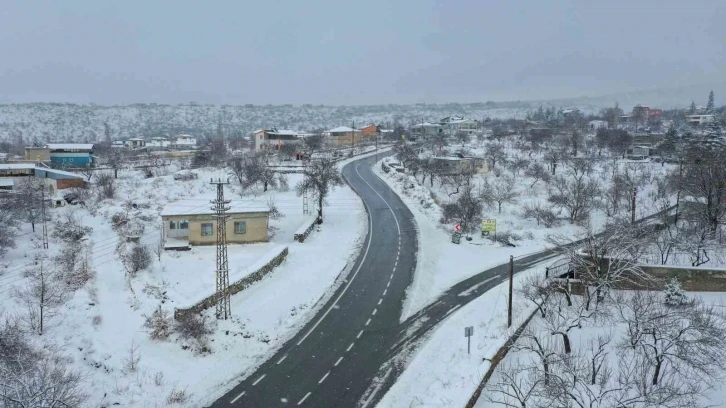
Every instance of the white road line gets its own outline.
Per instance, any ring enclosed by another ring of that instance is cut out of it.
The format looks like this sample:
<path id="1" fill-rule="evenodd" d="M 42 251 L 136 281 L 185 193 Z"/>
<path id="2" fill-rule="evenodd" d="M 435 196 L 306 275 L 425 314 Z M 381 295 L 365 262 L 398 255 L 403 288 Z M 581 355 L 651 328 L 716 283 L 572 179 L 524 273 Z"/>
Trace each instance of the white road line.
<path id="1" fill-rule="evenodd" d="M 343 359 L 343 357 L 340 357 L 336 362 L 334 365 L 334 366 L 338 366 L 339 364 Z"/>
<path id="2" fill-rule="evenodd" d="M 381 380 L 369 396 L 361 407 L 362 408 L 367 408 L 368 406 L 372 401 L 375 396 L 380 390 L 387 378 L 390 374 L 392 370 L 392 367 L 389 367 L 389 368 Z"/>
<path id="3" fill-rule="evenodd" d="M 382 295 L 382 296 L 386 296 L 387 292 L 387 289 L 385 289 Z"/>
<path id="4" fill-rule="evenodd" d="M 318 382 L 318 384 L 320 384 L 327 378 L 330 373 L 331 372 L 327 372 Z"/>
<path id="5" fill-rule="evenodd" d="M 351 343 L 346 350 L 346 352 L 349 352 L 351 350 L 354 345 L 354 343 Z"/>
<path id="6" fill-rule="evenodd" d="M 389 282 L 388 282 L 386 287 L 388 288 L 390 285 L 390 279 Z"/>
<path id="7" fill-rule="evenodd" d="M 356 337 L 358 339 L 361 337 L 364 332 L 365 331 L 361 330 Z"/>
<path id="8" fill-rule="evenodd" d="M 358 274 L 367 257 L 373 237 L 373 222 L 371 213 L 365 201 L 361 198 L 369 216 L 369 239 L 362 259 L 352 277 L 348 281 L 346 285 L 330 308 L 328 308 L 325 312 L 303 337 L 295 344 L 299 345 L 310 335 L 327 316 L 346 292 Z M 372 188 L 372 186 L 364 180 L 358 171 L 357 165 L 356 167 L 356 172 L 361 179 Z M 389 205 L 389 207 L 395 218 L 395 214 Z M 400 233 L 400 227 L 398 227 L 399 235 Z M 396 222 L 398 226 L 398 221 L 396 218 Z M 381 196 L 374 190 L 379 196 Z"/>
<path id="9" fill-rule="evenodd" d="M 283 356 L 276 364 L 278 365 L 284 361 L 287 357 L 287 355 Z"/>
<path id="10" fill-rule="evenodd" d="M 381 299 L 383 298 L 379 299 L 378 304 L 379 305 L 382 303 L 383 299 Z"/>
<path id="11" fill-rule="evenodd" d="M 266 374 L 264 374 L 256 380 L 252 385 L 255 386 L 264 378 L 266 377 Z"/>
<path id="12" fill-rule="evenodd" d="M 228 403 L 233 404 L 244 395 L 246 394 L 246 391 L 243 391 Z"/>
<path id="13" fill-rule="evenodd" d="M 368 326 L 370 324 L 371 320 L 370 318 L 369 318 L 366 323 L 365 326 Z"/>
<path id="14" fill-rule="evenodd" d="M 298 406 L 302 405 L 305 400 L 311 395 L 311 392 L 308 392 L 297 404 Z"/>
<path id="15" fill-rule="evenodd" d="M 372 313 L 372 315 L 374 315 L 375 316 L 377 312 L 377 308 L 376 307 Z"/>

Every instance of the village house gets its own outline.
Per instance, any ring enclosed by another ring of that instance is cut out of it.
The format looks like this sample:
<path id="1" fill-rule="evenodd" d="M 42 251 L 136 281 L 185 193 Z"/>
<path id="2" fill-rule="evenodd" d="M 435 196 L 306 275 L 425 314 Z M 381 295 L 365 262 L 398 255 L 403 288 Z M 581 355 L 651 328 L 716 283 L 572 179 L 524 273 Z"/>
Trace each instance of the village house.
<path id="1" fill-rule="evenodd" d="M 217 219 L 214 213 L 208 205 L 200 205 L 198 201 L 191 201 L 187 200 L 166 205 L 161 213 L 163 225 L 163 236 L 166 248 L 174 248 L 192 245 L 211 245 L 216 243 L 217 235 Z M 264 242 L 268 242 L 269 208 L 265 206 L 251 206 L 247 203 L 233 201 L 227 213 L 226 230 L 226 239 L 229 244 Z"/>
<path id="2" fill-rule="evenodd" d="M 687 120 L 689 124 L 694 125 L 703 125 L 707 123 L 711 122 L 715 119 L 714 115 L 708 114 L 695 114 L 693 115 L 687 115 Z"/>
<path id="3" fill-rule="evenodd" d="M 142 149 L 146 148 L 146 142 L 144 139 L 138 138 L 130 138 L 125 141 L 124 144 L 125 147 L 131 149 Z"/>
<path id="4" fill-rule="evenodd" d="M 179 134 L 173 144 L 176 149 L 195 149 L 197 146 L 197 140 L 193 136 L 186 134 Z"/>
<path id="5" fill-rule="evenodd" d="M 170 147 L 171 146 L 171 142 L 167 138 L 163 137 L 154 137 L 147 143 L 147 147 L 151 149 L 159 150 L 160 149 L 166 149 Z"/>
<path id="6" fill-rule="evenodd" d="M 455 134 L 459 132 L 463 132 L 471 134 L 476 132 L 480 126 L 478 121 L 458 116 L 452 116 L 441 119 L 440 125 L 451 134 Z"/>
<path id="7" fill-rule="evenodd" d="M 444 128 L 441 124 L 435 123 L 424 122 L 419 124 L 415 124 L 410 127 L 411 135 L 415 137 L 428 137 L 443 134 Z"/>
<path id="8" fill-rule="evenodd" d="M 254 144 L 254 150 L 256 151 L 276 149 L 279 150 L 282 145 L 289 143 L 298 143 L 300 139 L 298 136 L 298 132 L 291 130 L 279 130 L 274 127 L 268 130 L 263 129 L 253 132 Z"/>
<path id="9" fill-rule="evenodd" d="M 50 143 L 45 146 L 49 151 L 49 159 L 52 164 L 68 167 L 85 167 L 93 165 L 93 144 L 69 143 Z"/>
<path id="10" fill-rule="evenodd" d="M 335 128 L 328 131 L 329 139 L 334 146 L 348 146 L 361 143 L 362 141 L 362 133 L 360 130 L 351 128 L 346 126 L 341 126 Z"/>
<path id="11" fill-rule="evenodd" d="M 6 190 L 11 190 L 20 184 L 29 177 L 34 177 L 42 180 L 46 187 L 46 191 L 50 198 L 54 196 L 61 190 L 77 187 L 81 188 L 85 186 L 85 180 L 83 176 L 65 171 L 42 167 L 40 167 L 32 163 L 4 163 L 0 165 L 0 181 Z"/>
<path id="12" fill-rule="evenodd" d="M 599 129 L 608 129 L 609 126 L 607 121 L 601 120 L 593 120 L 589 122 L 589 129 L 593 131 L 597 131 Z"/>

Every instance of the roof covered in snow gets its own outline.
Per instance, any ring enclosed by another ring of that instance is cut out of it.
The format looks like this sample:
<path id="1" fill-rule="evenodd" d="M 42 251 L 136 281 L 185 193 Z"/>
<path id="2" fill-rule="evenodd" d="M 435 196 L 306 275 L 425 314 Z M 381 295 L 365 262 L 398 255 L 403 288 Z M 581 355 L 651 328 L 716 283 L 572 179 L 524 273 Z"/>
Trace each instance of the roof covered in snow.
<path id="1" fill-rule="evenodd" d="M 36 167 L 35 164 L 31 163 L 3 163 L 5 164 L 0 164 L 0 170 L 7 170 L 26 169 L 33 169 Z"/>
<path id="2" fill-rule="evenodd" d="M 176 202 L 167 204 L 161 212 L 160 216 L 199 215 L 210 215 L 214 214 L 211 201 L 213 197 L 208 200 L 199 199 L 195 200 L 183 200 Z M 245 200 L 232 200 L 229 205 L 230 209 L 226 213 L 228 214 L 261 213 L 269 213 L 269 207 L 253 201 Z"/>
<path id="3" fill-rule="evenodd" d="M 13 179 L 9 178 L 0 178 L 0 187 L 6 187 L 11 186 L 11 188 L 14 184 L 14 183 Z"/>
<path id="4" fill-rule="evenodd" d="M 93 144 L 71 143 L 49 143 L 45 146 L 52 150 L 93 150 Z"/>
<path id="5" fill-rule="evenodd" d="M 331 133 L 351 132 L 356 131 L 354 132 L 358 132 L 360 131 L 356 129 L 354 130 L 353 128 L 345 126 L 340 126 L 330 130 L 328 131 Z"/>
<path id="6" fill-rule="evenodd" d="M 281 129 L 283 130 L 271 130 L 266 133 L 272 134 L 281 135 L 297 136 L 298 132 L 291 130 Z"/>

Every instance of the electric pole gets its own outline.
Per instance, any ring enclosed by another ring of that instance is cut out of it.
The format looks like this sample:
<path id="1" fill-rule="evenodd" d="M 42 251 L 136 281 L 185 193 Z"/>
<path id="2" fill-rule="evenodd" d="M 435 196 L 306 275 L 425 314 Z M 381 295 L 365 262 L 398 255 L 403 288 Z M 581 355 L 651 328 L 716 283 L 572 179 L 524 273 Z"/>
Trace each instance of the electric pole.
<path id="1" fill-rule="evenodd" d="M 41 204 L 40 202 L 41 209 L 41 213 L 43 225 L 42 224 L 43 246 L 44 249 L 48 249 L 49 246 L 48 235 L 46 218 L 45 207 L 45 193 L 44 195 L 45 189 L 45 184 L 41 182 Z"/>
<path id="2" fill-rule="evenodd" d="M 510 255 L 509 270 L 509 287 L 508 310 L 508 329 L 512 324 L 512 308 L 513 286 L 513 274 L 514 270 L 513 257 L 514 256 Z"/>
<path id="3" fill-rule="evenodd" d="M 631 223 L 634 224 L 636 220 L 636 204 L 637 190 L 637 186 L 633 188 L 632 200 L 631 205 Z"/>
<path id="4" fill-rule="evenodd" d="M 210 202 L 215 205 L 211 209 L 214 211 L 217 222 L 216 253 L 216 292 L 217 300 L 216 315 L 217 319 L 227 319 L 231 317 L 231 311 L 229 287 L 229 277 L 226 234 L 226 221 L 228 217 L 226 213 L 230 208 L 229 204 L 231 200 L 224 200 L 224 185 L 230 182 L 219 179 L 216 181 L 210 179 L 210 183 L 217 186 L 217 199 Z"/>

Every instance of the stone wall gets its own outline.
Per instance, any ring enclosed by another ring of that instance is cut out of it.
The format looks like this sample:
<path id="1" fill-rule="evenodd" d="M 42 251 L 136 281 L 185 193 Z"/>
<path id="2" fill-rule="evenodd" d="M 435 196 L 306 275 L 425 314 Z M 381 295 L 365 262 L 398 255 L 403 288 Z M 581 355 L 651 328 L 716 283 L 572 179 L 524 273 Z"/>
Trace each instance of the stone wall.
<path id="1" fill-rule="evenodd" d="M 309 226 L 302 232 L 296 233 L 294 235 L 294 240 L 303 243 L 313 230 L 315 226 L 317 223 L 317 219 L 313 219 L 313 220 Z"/>
<path id="2" fill-rule="evenodd" d="M 274 268 L 281 264 L 285 259 L 288 254 L 288 249 L 286 246 L 281 252 L 261 268 L 236 282 L 230 284 L 229 289 L 230 295 L 235 294 L 246 289 L 254 283 L 259 281 L 274 270 Z M 217 302 L 217 295 L 216 293 L 188 308 L 174 310 L 174 318 L 178 319 L 182 316 L 191 313 L 199 313 L 206 309 L 215 306 Z"/>

